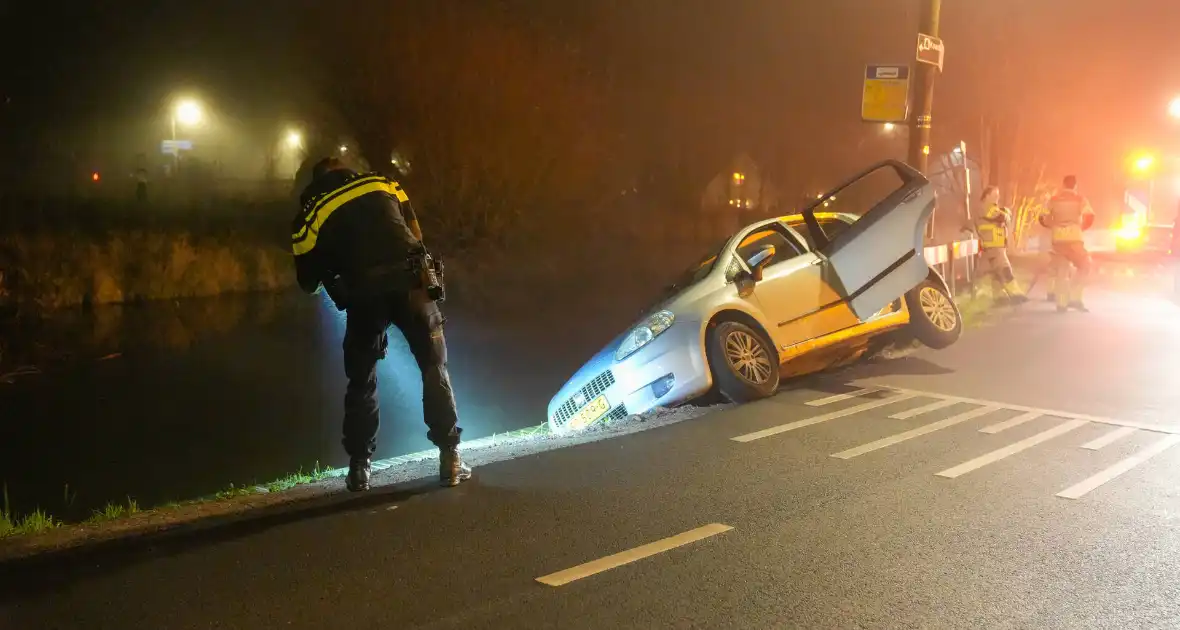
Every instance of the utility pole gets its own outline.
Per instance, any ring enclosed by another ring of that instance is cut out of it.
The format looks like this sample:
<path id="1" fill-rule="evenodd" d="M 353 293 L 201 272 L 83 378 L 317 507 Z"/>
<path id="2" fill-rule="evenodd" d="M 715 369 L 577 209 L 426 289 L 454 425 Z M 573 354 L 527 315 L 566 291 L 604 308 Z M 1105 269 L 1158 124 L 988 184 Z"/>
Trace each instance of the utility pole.
<path id="1" fill-rule="evenodd" d="M 910 165 L 923 173 L 927 173 L 931 125 L 931 117 L 935 78 L 941 70 L 941 49 L 938 53 L 939 62 L 937 66 L 919 59 L 914 85 L 915 99 L 918 108 L 911 120 L 911 131 L 909 139 L 908 161 Z M 922 35 L 937 39 L 939 35 L 941 0 L 920 0 L 919 40 Z M 919 58 L 922 53 L 922 43 L 919 42 Z"/>

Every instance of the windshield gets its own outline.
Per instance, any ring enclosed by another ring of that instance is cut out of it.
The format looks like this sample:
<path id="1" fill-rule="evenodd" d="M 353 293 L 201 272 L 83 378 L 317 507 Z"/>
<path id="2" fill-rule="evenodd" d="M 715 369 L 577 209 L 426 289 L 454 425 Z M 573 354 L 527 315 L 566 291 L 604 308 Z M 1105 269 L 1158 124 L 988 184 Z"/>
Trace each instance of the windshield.
<path id="1" fill-rule="evenodd" d="M 699 282 L 709 275 L 715 266 L 721 250 L 731 237 L 725 239 L 710 249 L 710 253 L 700 258 L 678 275 L 675 282 L 667 287 L 668 292 L 690 286 Z"/>

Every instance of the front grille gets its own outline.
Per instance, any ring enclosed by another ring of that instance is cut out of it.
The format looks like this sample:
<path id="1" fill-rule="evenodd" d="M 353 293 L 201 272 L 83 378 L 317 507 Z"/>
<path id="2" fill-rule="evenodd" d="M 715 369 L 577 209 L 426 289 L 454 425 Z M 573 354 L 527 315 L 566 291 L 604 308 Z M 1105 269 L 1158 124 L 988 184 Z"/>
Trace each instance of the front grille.
<path id="1" fill-rule="evenodd" d="M 578 392 L 584 397 L 583 405 L 589 402 L 604 392 L 616 382 L 612 371 L 608 369 L 597 376 Z M 564 425 L 582 406 L 575 403 L 576 394 L 565 401 L 556 412 L 554 418 L 555 422 L 559 427 Z"/>

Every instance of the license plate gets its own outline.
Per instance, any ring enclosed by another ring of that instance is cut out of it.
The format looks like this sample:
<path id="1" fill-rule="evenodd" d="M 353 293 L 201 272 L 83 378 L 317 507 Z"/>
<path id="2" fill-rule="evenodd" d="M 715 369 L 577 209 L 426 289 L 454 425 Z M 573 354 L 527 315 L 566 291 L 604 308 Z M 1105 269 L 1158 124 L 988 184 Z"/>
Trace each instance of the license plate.
<path id="1" fill-rule="evenodd" d="M 575 429 L 581 429 L 597 420 L 610 411 L 610 406 L 604 394 L 594 399 L 578 411 L 568 422 L 568 426 Z"/>

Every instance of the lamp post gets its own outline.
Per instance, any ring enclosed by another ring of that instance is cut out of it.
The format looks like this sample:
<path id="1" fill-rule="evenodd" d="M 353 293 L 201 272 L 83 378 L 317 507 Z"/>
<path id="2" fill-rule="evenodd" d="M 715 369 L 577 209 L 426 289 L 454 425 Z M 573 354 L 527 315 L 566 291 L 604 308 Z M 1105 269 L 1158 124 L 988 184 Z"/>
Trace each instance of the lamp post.
<path id="1" fill-rule="evenodd" d="M 177 124 L 190 127 L 198 125 L 203 119 L 203 112 L 201 107 L 196 101 L 189 99 L 178 101 L 171 114 L 171 140 L 173 141 L 174 169 L 178 169 L 179 165 L 179 149 L 175 144 L 177 137 Z"/>

